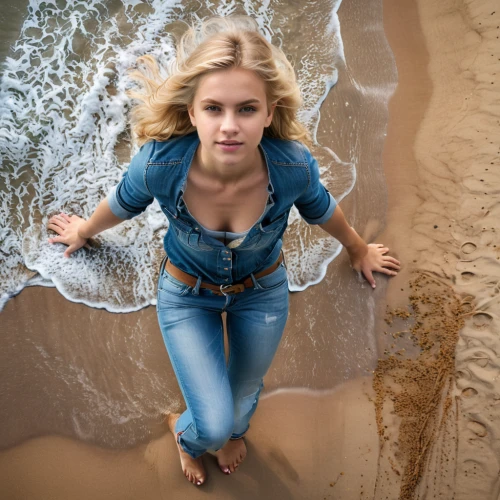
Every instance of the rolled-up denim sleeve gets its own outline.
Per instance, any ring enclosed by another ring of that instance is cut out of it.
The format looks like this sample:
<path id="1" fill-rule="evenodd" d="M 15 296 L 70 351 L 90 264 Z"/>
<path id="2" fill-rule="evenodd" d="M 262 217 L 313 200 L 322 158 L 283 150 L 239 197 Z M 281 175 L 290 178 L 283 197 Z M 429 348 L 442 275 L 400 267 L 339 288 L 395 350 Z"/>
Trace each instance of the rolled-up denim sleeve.
<path id="1" fill-rule="evenodd" d="M 329 220 L 337 206 L 337 202 L 327 189 L 323 185 L 320 180 L 320 174 L 317 160 L 313 157 L 309 150 L 304 145 L 304 150 L 307 162 L 309 166 L 309 184 L 306 190 L 299 196 L 294 203 L 303 219 L 310 224 L 322 224 Z"/>
<path id="2" fill-rule="evenodd" d="M 122 219 L 130 219 L 140 214 L 153 202 L 154 198 L 149 191 L 146 184 L 145 179 L 146 166 L 149 159 L 148 151 L 151 146 L 147 143 L 141 147 L 140 151 L 133 157 L 127 170 L 118 185 L 114 186 L 108 193 L 107 198 L 108 204 L 113 214 Z"/>

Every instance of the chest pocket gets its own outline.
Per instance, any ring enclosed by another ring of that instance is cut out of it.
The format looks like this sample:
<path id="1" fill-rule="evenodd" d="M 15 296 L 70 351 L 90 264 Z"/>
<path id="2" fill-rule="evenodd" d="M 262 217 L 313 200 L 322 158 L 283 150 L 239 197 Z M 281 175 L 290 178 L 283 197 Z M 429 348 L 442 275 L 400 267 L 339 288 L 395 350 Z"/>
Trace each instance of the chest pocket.
<path id="1" fill-rule="evenodd" d="M 201 237 L 200 232 L 192 228 L 192 226 L 176 216 L 163 205 L 160 206 L 162 210 L 168 218 L 170 223 L 170 227 L 174 232 L 178 240 L 184 245 L 195 250 L 208 251 L 214 250 L 214 248 L 206 243 Z"/>
<path id="2" fill-rule="evenodd" d="M 277 219 L 269 224 L 260 223 L 256 225 L 245 241 L 238 248 L 245 249 L 243 248 L 254 249 L 261 249 L 267 247 L 272 247 L 286 226 L 288 217 L 288 213 L 285 213 Z"/>

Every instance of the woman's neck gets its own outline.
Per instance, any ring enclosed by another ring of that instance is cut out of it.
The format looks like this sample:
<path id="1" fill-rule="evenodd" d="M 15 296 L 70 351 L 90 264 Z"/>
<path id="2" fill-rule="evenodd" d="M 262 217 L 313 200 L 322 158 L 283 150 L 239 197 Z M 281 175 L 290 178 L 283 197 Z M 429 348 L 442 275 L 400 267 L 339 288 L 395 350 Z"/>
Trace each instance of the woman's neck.
<path id="1" fill-rule="evenodd" d="M 264 165 L 264 161 L 258 148 L 255 150 L 255 154 L 253 158 L 249 158 L 238 164 L 227 165 L 223 164 L 219 164 L 210 158 L 206 158 L 203 152 L 201 143 L 195 154 L 195 162 L 200 172 L 224 184 L 236 183 L 254 175 L 258 171 L 262 169 Z"/>

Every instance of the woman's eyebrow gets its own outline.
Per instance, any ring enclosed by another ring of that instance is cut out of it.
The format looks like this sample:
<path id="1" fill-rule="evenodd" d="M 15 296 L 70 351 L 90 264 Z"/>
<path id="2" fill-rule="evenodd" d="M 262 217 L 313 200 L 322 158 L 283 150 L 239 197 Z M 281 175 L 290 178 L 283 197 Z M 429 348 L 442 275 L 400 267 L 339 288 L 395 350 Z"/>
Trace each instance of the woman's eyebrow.
<path id="1" fill-rule="evenodd" d="M 260 100 L 255 98 L 254 98 L 243 101 L 237 104 L 237 106 L 240 106 L 253 103 L 259 103 L 260 105 Z M 210 98 L 207 98 L 200 101 L 201 102 L 207 102 L 218 105 L 222 106 L 223 104 L 215 100 Z"/>

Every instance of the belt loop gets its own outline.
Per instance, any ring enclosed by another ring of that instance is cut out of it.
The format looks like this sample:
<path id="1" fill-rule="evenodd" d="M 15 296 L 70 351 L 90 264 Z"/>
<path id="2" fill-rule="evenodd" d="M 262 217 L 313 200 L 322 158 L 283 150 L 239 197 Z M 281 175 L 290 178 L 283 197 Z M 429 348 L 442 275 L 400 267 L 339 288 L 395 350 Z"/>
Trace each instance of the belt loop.
<path id="1" fill-rule="evenodd" d="M 162 261 L 160 266 L 159 275 L 161 275 L 162 274 L 167 260 L 168 260 L 168 256 L 166 255 L 165 255 Z"/>
<path id="2" fill-rule="evenodd" d="M 195 295 L 199 295 L 199 292 L 202 281 L 201 276 L 198 276 L 196 284 L 192 291 L 192 294 Z"/>
<path id="3" fill-rule="evenodd" d="M 250 277 L 254 286 L 254 289 L 260 289 L 260 285 L 258 285 L 257 281 L 253 273 L 252 274 L 251 272 Z"/>
<path id="4" fill-rule="evenodd" d="M 283 264 L 286 269 L 287 267 L 285 257 L 285 255 L 282 249 L 280 252 L 281 257 L 282 255 L 283 260 Z"/>

